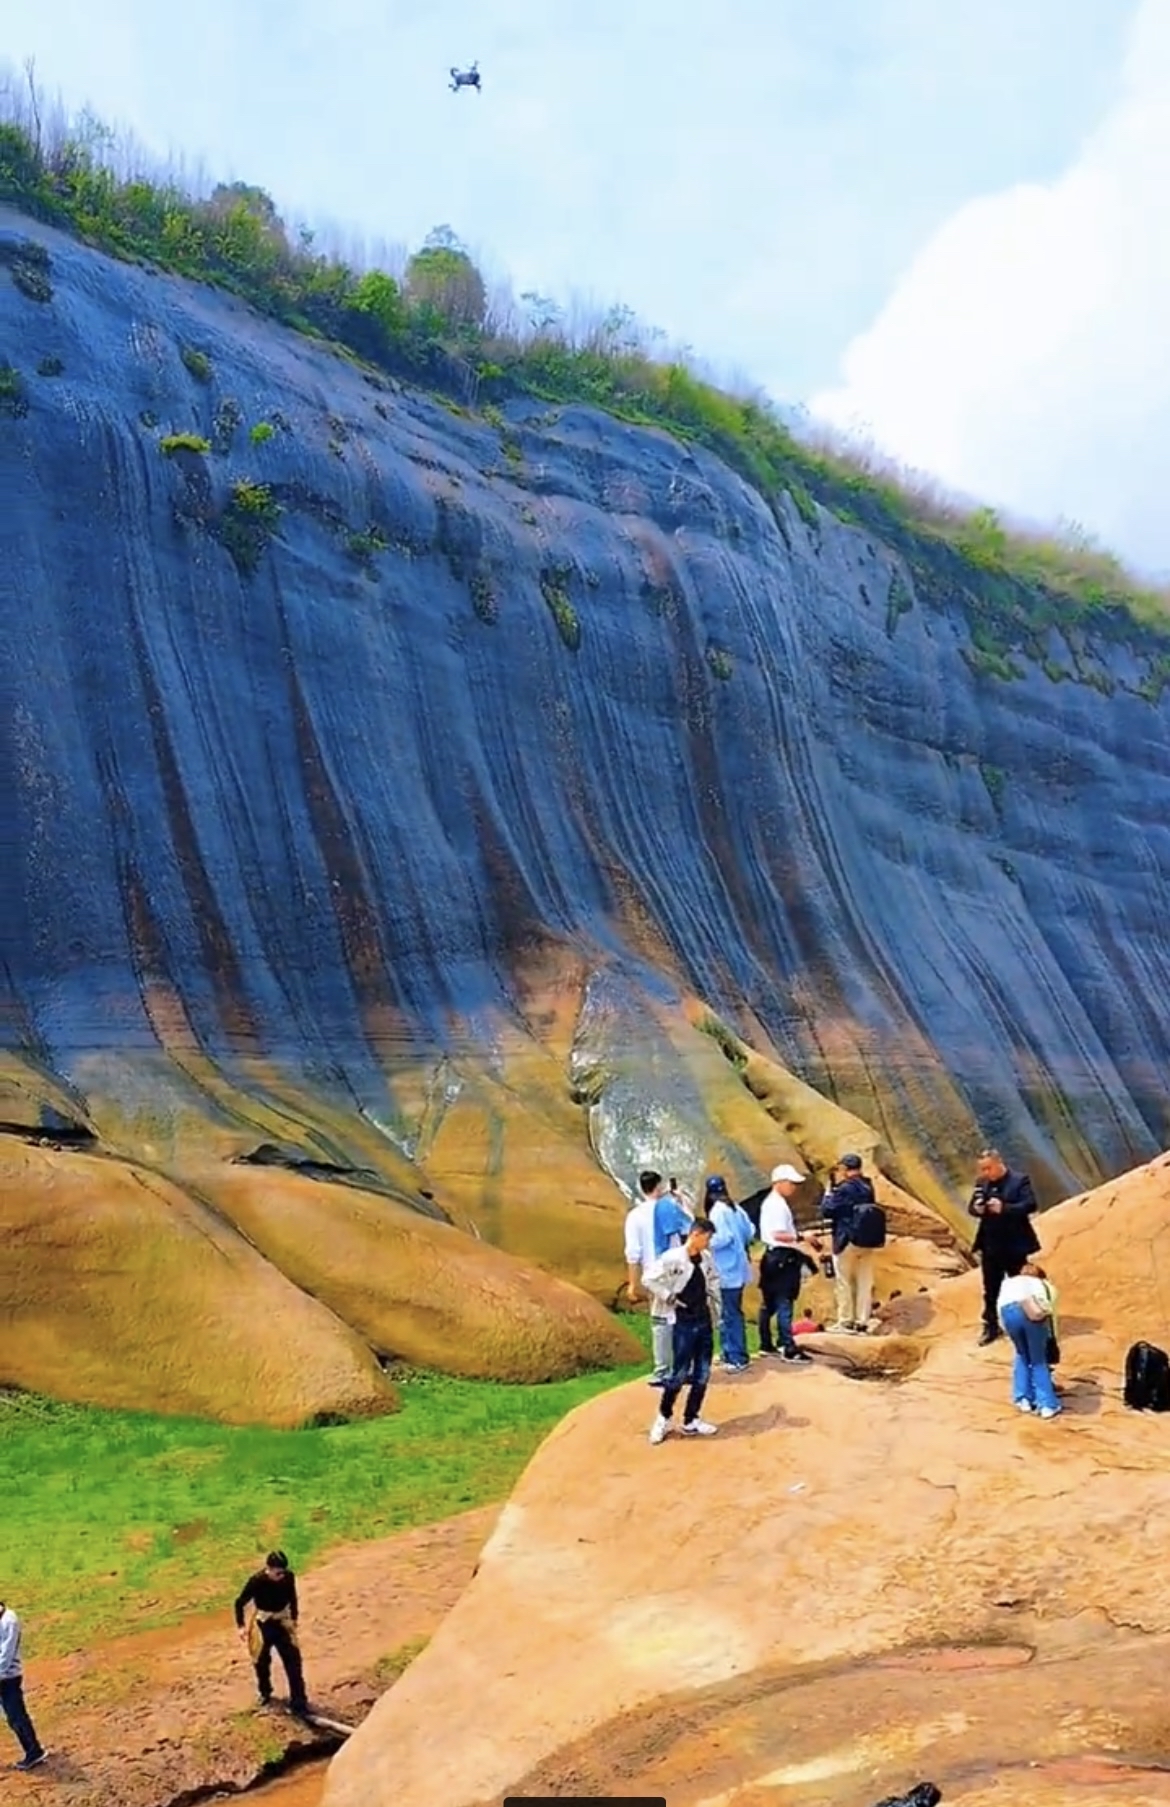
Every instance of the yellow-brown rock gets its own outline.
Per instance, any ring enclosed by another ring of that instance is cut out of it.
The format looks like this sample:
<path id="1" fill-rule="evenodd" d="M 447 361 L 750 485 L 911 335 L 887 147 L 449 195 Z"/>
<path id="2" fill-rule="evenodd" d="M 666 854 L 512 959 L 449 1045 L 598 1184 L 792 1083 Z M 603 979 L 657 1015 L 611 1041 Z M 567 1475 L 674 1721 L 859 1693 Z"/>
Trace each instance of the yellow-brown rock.
<path id="1" fill-rule="evenodd" d="M 1170 1759 L 1162 1680 L 1170 1630 L 1170 1573 L 1161 1555 L 1169 1436 L 1166 1419 L 1127 1412 L 1119 1396 L 1125 1348 L 1136 1337 L 1170 1341 L 1170 1299 L 1157 1256 L 1170 1230 L 1170 1155 L 1055 1210 L 1041 1221 L 1045 1263 L 1061 1294 L 1063 1416 L 1048 1423 L 1013 1411 L 1007 1345 L 977 1349 L 979 1278 L 974 1272 L 895 1302 L 886 1336 L 828 1341 L 810 1371 L 755 1364 L 749 1376 L 713 1383 L 708 1406 L 718 1437 L 648 1446 L 646 1389 L 633 1385 L 581 1407 L 553 1433 L 520 1481 L 470 1587 L 431 1644 L 333 1763 L 325 1807 L 482 1807 L 514 1794 L 663 1794 L 678 1807 L 864 1806 L 926 1774 L 939 1781 L 947 1804 L 1165 1801 L 1170 1788 L 1145 1766 Z"/>

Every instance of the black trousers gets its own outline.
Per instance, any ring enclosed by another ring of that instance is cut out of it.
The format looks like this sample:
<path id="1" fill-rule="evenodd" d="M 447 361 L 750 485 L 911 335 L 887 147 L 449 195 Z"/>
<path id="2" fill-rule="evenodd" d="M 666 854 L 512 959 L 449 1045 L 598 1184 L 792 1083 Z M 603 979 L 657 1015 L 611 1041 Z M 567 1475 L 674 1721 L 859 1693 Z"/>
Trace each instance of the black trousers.
<path id="1" fill-rule="evenodd" d="M 261 1620 L 259 1627 L 264 1647 L 255 1665 L 258 1688 L 261 1698 L 266 1701 L 272 1697 L 272 1661 L 274 1651 L 279 1655 L 288 1680 L 290 1708 L 295 1712 L 304 1712 L 307 1704 L 301 1654 L 284 1624 L 276 1620 Z"/>
<path id="2" fill-rule="evenodd" d="M 983 1249 L 980 1256 L 983 1284 L 983 1328 L 994 1334 L 999 1334 L 999 1328 L 997 1308 L 999 1292 L 1005 1278 L 1018 1275 L 1029 1255 L 1014 1251 L 1009 1253 L 1000 1249 Z"/>

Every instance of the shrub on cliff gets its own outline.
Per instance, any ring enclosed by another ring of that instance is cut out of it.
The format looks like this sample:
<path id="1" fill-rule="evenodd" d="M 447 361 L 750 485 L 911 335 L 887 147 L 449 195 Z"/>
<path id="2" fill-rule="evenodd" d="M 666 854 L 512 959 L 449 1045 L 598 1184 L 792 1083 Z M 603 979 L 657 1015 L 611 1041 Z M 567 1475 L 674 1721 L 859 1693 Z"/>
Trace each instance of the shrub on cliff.
<path id="1" fill-rule="evenodd" d="M 1163 635 L 1170 629 L 1166 596 L 1136 584 L 1116 559 L 1078 538 L 1010 532 L 993 512 L 951 505 L 851 446 L 795 439 L 766 399 L 732 396 L 701 379 L 682 358 L 663 359 L 627 308 L 616 308 L 582 338 L 566 332 L 555 304 L 531 294 L 526 330 L 493 319 L 482 276 L 449 228 L 438 228 L 409 261 L 401 287 L 385 270 L 359 270 L 316 251 L 309 231 L 292 238 L 266 191 L 242 183 L 222 184 L 198 198 L 171 181 L 115 173 L 108 159 L 114 135 L 87 118 L 83 129 L 44 134 L 39 104 L 11 83 L 0 91 L 0 198 L 117 256 L 146 259 L 172 271 L 226 288 L 294 329 L 322 334 L 405 379 L 453 392 L 474 405 L 516 394 L 594 405 L 630 420 L 657 425 L 710 447 L 773 504 L 787 491 L 804 520 L 816 524 L 810 496 L 840 517 L 860 524 L 901 552 L 922 596 L 944 599 L 994 627 L 998 643 L 1025 646 L 1039 659 L 1048 628 L 1088 621 L 1113 637 L 1132 637 L 1135 619 Z"/>

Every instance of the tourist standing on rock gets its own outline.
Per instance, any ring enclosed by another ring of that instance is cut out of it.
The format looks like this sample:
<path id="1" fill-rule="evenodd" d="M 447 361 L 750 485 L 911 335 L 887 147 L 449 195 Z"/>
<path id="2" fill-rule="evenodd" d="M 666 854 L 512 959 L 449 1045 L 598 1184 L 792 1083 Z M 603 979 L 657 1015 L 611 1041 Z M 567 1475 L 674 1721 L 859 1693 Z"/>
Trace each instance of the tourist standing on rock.
<path id="1" fill-rule="evenodd" d="M 714 1356 L 714 1329 L 720 1315 L 722 1303 L 718 1275 L 710 1249 L 715 1227 L 705 1218 L 694 1219 L 683 1247 L 669 1250 L 642 1277 L 672 1324 L 673 1364 L 650 1434 L 650 1443 L 659 1445 L 669 1433 L 675 1404 L 684 1387 L 688 1388 L 681 1429 L 685 1436 L 711 1436 L 718 1428 L 700 1417 Z"/>
<path id="2" fill-rule="evenodd" d="M 35 1730 L 23 1695 L 22 1630 L 21 1622 L 16 1613 L 0 1599 L 0 1707 L 9 1726 L 21 1747 L 24 1756 L 10 1767 L 18 1771 L 32 1771 L 45 1761 L 46 1753 Z"/>
<path id="3" fill-rule="evenodd" d="M 1010 1171 L 997 1149 L 985 1149 L 977 1159 L 977 1182 L 968 1206 L 969 1214 L 980 1221 L 972 1248 L 980 1259 L 983 1283 L 983 1327 L 979 1342 L 983 1347 L 999 1336 L 998 1301 L 1004 1279 L 1017 1275 L 1028 1258 L 1039 1250 L 1040 1244 L 1031 1217 L 1038 1205 L 1028 1175 Z"/>
<path id="4" fill-rule="evenodd" d="M 627 1292 L 630 1302 L 636 1304 L 642 1296 L 641 1283 L 647 1271 L 670 1248 L 679 1246 L 690 1230 L 692 1219 L 685 1209 L 664 1191 L 662 1176 L 657 1171 L 645 1170 L 639 1176 L 640 1201 L 627 1214 L 625 1221 L 625 1257 L 627 1265 Z M 657 1387 L 665 1385 L 673 1363 L 671 1322 L 651 1296 L 652 1374 L 648 1384 Z"/>
<path id="5" fill-rule="evenodd" d="M 856 1154 L 845 1154 L 833 1171 L 834 1182 L 823 1201 L 822 1212 L 831 1229 L 835 1276 L 836 1321 L 830 1328 L 836 1332 L 864 1332 L 868 1326 L 872 1309 L 874 1269 L 877 1249 L 885 1243 L 885 1216 L 877 1204 L 873 1184 L 864 1173 L 862 1159 Z"/>
<path id="6" fill-rule="evenodd" d="M 780 1339 L 780 1352 L 785 1361 L 807 1363 L 813 1359 L 807 1350 L 800 1348 L 795 1341 L 793 1321 L 805 1270 L 814 1276 L 818 1270 L 816 1260 L 796 1243 L 774 1243 L 764 1251 L 760 1266 L 761 1305 L 758 1322 L 761 1357 L 777 1354 L 773 1333 L 773 1319 Z"/>
<path id="7" fill-rule="evenodd" d="M 711 1252 L 718 1275 L 721 1295 L 720 1347 L 723 1364 L 730 1371 L 744 1371 L 749 1365 L 742 1293 L 753 1275 L 748 1250 L 755 1236 L 754 1227 L 746 1211 L 730 1199 L 724 1177 L 715 1174 L 706 1180 L 703 1213 L 714 1225 Z"/>
<path id="8" fill-rule="evenodd" d="M 781 1164 L 772 1169 L 771 1177 L 771 1189 L 765 1196 L 760 1206 L 759 1235 L 766 1249 L 774 1243 L 794 1243 L 799 1239 L 791 1206 L 791 1200 L 806 1177 L 791 1165 Z"/>
<path id="9" fill-rule="evenodd" d="M 1013 1367 L 1013 1404 L 1023 1413 L 1036 1412 L 1042 1419 L 1050 1419 L 1059 1414 L 1061 1407 L 1054 1385 L 1051 1366 L 1052 1345 L 1056 1342 L 1056 1295 L 1042 1268 L 1030 1261 L 1024 1263 L 1020 1274 L 1003 1280 L 998 1297 L 998 1316 L 1003 1329 L 1013 1344 L 1015 1353 Z"/>
<path id="10" fill-rule="evenodd" d="M 236 1626 L 254 1664 L 261 1705 L 268 1706 L 272 1698 L 272 1652 L 279 1654 L 289 1683 L 289 1708 L 297 1717 L 306 1717 L 308 1708 L 297 1630 L 299 1612 L 295 1576 L 283 1551 L 269 1552 L 263 1568 L 248 1579 L 234 1604 Z M 245 1626 L 245 1609 L 252 1606 L 249 1622 Z"/>

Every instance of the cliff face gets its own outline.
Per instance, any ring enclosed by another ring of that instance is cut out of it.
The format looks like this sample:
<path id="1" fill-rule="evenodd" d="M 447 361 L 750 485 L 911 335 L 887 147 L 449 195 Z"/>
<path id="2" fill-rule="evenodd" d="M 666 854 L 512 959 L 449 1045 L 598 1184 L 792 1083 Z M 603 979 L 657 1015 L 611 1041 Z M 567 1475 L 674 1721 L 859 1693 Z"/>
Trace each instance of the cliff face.
<path id="1" fill-rule="evenodd" d="M 1011 683 L 972 672 L 964 616 L 922 604 L 898 559 L 862 533 L 782 499 L 774 510 L 711 456 L 580 407 L 477 416 L 400 389 L 214 293 L 105 258 L 11 213 L 0 217 L 0 540 L 5 1100 L 0 1117 L 34 1120 L 45 1099 L 113 1151 L 174 1173 L 266 1140 L 368 1177 L 419 1212 L 474 1223 L 490 1241 L 571 1270 L 599 1293 L 620 1200 L 599 1178 L 588 1136 L 615 1167 L 659 1150 L 662 1124 L 685 1123 L 692 1171 L 718 1157 L 745 1181 L 782 1146 L 825 1160 L 851 1137 L 936 1204 L 989 1138 L 1031 1168 L 1050 1198 L 1147 1158 L 1170 1138 L 1164 1074 L 1170 1051 L 1170 743 L 1168 703 L 1144 700 L 1137 656 L 1100 653 L 1112 693 L 1032 667 Z M 10 277 L 28 241 L 48 249 L 38 300 Z M 708 1011 L 752 1044 L 772 1074 L 770 1090 Z"/>

